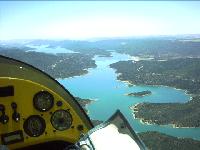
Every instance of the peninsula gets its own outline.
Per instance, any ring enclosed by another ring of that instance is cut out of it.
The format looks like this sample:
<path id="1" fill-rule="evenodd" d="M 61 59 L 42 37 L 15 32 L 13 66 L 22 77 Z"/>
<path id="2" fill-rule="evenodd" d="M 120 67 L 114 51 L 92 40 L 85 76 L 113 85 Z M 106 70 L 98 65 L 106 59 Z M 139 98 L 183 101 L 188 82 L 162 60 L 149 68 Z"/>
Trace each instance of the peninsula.
<path id="1" fill-rule="evenodd" d="M 87 99 L 83 99 L 78 97 L 75 97 L 75 98 L 84 110 L 88 115 L 88 110 L 86 108 L 87 105 L 92 103 L 94 100 Z"/>
<path id="2" fill-rule="evenodd" d="M 84 110 L 88 115 L 89 113 L 89 112 L 86 107 L 86 106 L 90 104 L 95 100 L 88 99 L 84 99 L 77 97 L 75 97 L 75 98 Z M 100 120 L 97 120 L 91 119 L 92 124 L 95 126 L 99 125 L 100 124 L 104 122 Z"/>
<path id="3" fill-rule="evenodd" d="M 141 103 L 131 107 L 132 112 L 133 111 L 135 118 L 141 119 L 141 121 L 145 123 L 156 124 L 160 125 L 171 124 L 175 127 L 200 127 L 200 118 L 199 120 L 200 112 L 200 96 L 196 96 L 192 98 L 192 100 L 186 103 Z"/>

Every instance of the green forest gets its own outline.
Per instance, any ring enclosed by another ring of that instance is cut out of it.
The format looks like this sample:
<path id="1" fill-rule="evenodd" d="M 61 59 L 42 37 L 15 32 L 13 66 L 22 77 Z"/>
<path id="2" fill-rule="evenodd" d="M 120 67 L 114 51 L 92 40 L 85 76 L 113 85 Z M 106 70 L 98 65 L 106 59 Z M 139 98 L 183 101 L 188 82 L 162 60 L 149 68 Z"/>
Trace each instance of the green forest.
<path id="1" fill-rule="evenodd" d="M 86 74 L 88 72 L 87 69 L 90 68 L 96 67 L 95 61 L 93 60 L 91 55 L 82 54 L 78 53 L 65 53 L 56 55 L 32 51 L 25 51 L 21 49 L 10 49 L 0 48 L 0 54 L 4 56 L 6 56 L 17 59 L 32 65 L 40 69 L 55 78 L 65 78 L 82 75 L 82 74 Z"/>
<path id="2" fill-rule="evenodd" d="M 150 132 L 139 133 L 140 138 L 141 138 L 145 145 L 149 150 L 199 150 L 200 148 L 200 141 L 195 140 L 188 138 L 179 138 L 171 136 L 157 132 L 152 132 L 148 131 Z"/>

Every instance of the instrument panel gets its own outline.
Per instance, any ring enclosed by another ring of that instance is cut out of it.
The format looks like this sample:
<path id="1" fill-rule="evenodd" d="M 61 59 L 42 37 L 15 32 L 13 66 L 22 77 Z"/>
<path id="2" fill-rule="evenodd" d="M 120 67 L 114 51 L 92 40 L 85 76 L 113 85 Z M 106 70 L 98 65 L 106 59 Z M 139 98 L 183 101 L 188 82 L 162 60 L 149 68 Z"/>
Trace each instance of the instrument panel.
<path id="1" fill-rule="evenodd" d="M 27 80 L 20 79 L 14 78 L 0 77 L 0 135 L 1 137 L 0 144 L 5 144 L 11 149 L 22 148 L 31 145 L 52 141 L 59 140 L 74 143 L 79 139 L 81 134 L 85 133 L 89 130 L 82 120 L 73 108 L 69 104 L 66 99 L 65 99 L 50 89 L 44 86 L 34 82 Z"/>

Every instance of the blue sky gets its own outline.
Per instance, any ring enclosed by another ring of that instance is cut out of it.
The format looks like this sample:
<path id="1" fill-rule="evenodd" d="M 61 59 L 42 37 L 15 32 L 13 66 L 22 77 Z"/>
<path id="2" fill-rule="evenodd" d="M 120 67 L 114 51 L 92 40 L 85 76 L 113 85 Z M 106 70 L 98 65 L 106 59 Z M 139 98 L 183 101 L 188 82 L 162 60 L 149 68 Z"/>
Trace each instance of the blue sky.
<path id="1" fill-rule="evenodd" d="M 6 2 L 0 1 L 0 40 L 15 39 L 57 39 L 83 39 L 101 37 L 110 37 L 133 36 L 156 35 L 165 35 L 188 34 L 200 34 L 200 2 L 196 1 L 190 2 L 182 1 L 156 1 L 152 2 L 146 1 L 141 2 L 137 1 L 92 1 L 62 1 L 58 2 L 54 1 L 50 2 L 46 1 L 32 1 L 28 2 L 24 1 L 10 1 Z"/>

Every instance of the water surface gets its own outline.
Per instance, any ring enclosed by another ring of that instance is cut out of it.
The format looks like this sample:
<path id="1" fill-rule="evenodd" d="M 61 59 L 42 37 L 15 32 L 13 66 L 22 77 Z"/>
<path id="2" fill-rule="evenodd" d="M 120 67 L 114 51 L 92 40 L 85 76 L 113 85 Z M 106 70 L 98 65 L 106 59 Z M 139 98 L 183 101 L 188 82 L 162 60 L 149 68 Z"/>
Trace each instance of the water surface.
<path id="1" fill-rule="evenodd" d="M 177 90 L 173 88 L 169 87 L 159 86 L 137 86 L 129 87 L 128 84 L 117 80 L 117 75 L 114 69 L 110 68 L 109 65 L 116 62 L 124 60 L 129 60 L 132 58 L 128 55 L 112 52 L 112 57 L 100 57 L 96 56 L 94 59 L 97 65 L 97 68 L 88 69 L 89 73 L 82 76 L 60 80 L 58 81 L 65 86 L 73 95 L 78 97 L 85 98 L 95 99 L 96 101 L 89 105 L 88 105 L 87 109 L 89 110 L 89 116 L 93 119 L 104 120 L 108 119 L 118 108 L 124 114 L 136 132 L 153 131 L 157 131 L 171 135 L 179 137 L 188 137 L 198 139 L 200 139 L 200 128 L 172 128 L 172 126 L 168 125 L 161 126 L 157 125 L 150 125 L 142 124 L 139 119 L 134 119 L 131 111 L 129 107 L 137 103 L 144 102 L 157 102 L 161 103 L 172 102 L 179 102 L 181 103 L 186 102 L 191 98 L 182 90 Z M 135 97 L 125 96 L 124 94 L 132 92 L 144 91 L 142 90 L 149 90 L 153 93 L 151 95 L 143 97 Z"/>

